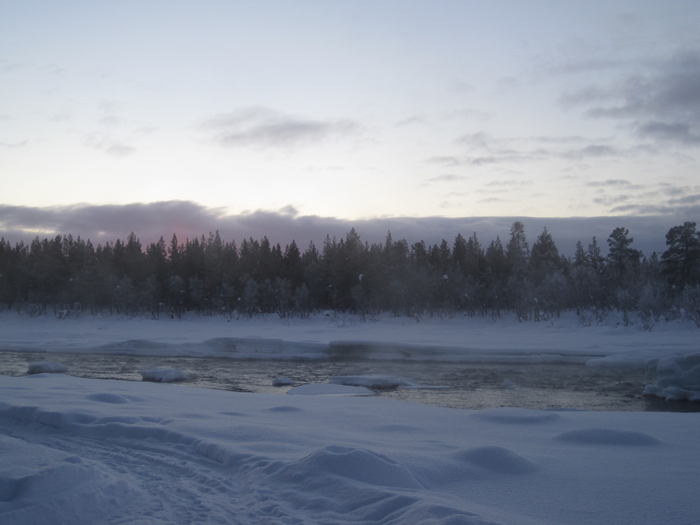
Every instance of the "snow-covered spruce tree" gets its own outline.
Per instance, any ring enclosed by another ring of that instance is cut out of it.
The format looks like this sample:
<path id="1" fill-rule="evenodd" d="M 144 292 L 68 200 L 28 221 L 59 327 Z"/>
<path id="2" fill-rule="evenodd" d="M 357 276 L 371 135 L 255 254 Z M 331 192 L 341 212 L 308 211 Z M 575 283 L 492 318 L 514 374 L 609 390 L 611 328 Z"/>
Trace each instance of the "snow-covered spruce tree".
<path id="1" fill-rule="evenodd" d="M 605 283 L 607 290 L 612 294 L 607 296 L 614 307 L 620 310 L 623 316 L 623 322 L 626 326 L 631 322 L 630 313 L 637 308 L 638 297 L 641 292 L 641 284 L 638 279 L 639 273 L 639 266 L 642 256 L 641 252 L 630 247 L 634 239 L 628 237 L 629 231 L 625 228 L 619 227 L 612 232 L 607 241 L 609 248 L 605 270 L 606 276 Z"/>
<path id="2" fill-rule="evenodd" d="M 529 272 L 530 253 L 526 237 L 523 222 L 517 221 L 511 227 L 511 236 L 505 252 L 508 269 L 508 277 L 506 286 L 508 305 L 514 309 L 520 321 L 530 319 L 531 315 L 536 304 L 534 292 Z"/>

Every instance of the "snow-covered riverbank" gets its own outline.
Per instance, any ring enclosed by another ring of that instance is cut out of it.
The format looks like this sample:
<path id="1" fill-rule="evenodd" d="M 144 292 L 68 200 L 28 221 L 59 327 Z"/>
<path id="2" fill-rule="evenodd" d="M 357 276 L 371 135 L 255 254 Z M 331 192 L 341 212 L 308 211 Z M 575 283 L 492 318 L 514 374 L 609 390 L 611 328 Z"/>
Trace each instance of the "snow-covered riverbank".
<path id="1" fill-rule="evenodd" d="M 247 394 L 150 383 L 81 379 L 59 374 L 42 374 L 20 377 L 0 376 L 0 521 L 4 524 L 180 523 L 363 524 L 433 523 L 444 525 L 499 523 L 518 524 L 623 524 L 694 523 L 700 513 L 696 487 L 700 474 L 700 418 L 698 414 L 598 412 L 501 408 L 480 411 L 447 409 L 377 398 L 330 395 L 339 385 L 315 385 L 310 395 Z M 664 358 L 661 378 L 693 378 L 697 358 L 676 359 L 672 356 L 698 353 L 699 331 L 693 326 L 671 323 L 650 332 L 623 326 L 584 326 L 573 316 L 546 323 L 519 323 L 513 319 L 412 319 L 385 317 L 370 323 L 348 316 L 286 321 L 271 317 L 242 320 L 193 316 L 180 320 L 112 317 L 32 318 L 7 311 L 0 315 L 0 350 L 40 350 L 59 362 L 61 353 L 124 353 L 161 356 L 185 355 L 272 359 L 331 359 L 343 351 L 359 358 L 464 361 L 579 361 L 594 366 L 639 367 L 647 360 Z"/>
<path id="2" fill-rule="evenodd" d="M 308 319 L 283 320 L 276 316 L 262 316 L 251 319 L 229 320 L 223 317 L 189 315 L 181 319 L 114 316 L 86 316 L 64 319 L 48 316 L 31 317 L 7 311 L 0 314 L 0 350 L 36 350 L 50 352 L 84 352 L 174 356 L 179 355 L 242 358 L 294 358 L 323 359 L 354 354 L 363 358 L 496 362 L 503 361 L 584 362 L 641 368 L 647 359 L 700 352 L 700 331 L 690 322 L 659 323 L 652 331 L 643 331 L 637 326 L 621 326 L 612 315 L 604 325 L 583 326 L 575 315 L 567 314 L 551 321 L 519 323 L 512 315 L 494 320 L 489 317 L 423 318 L 418 321 L 412 318 L 385 315 L 373 320 L 364 321 L 355 316 L 317 314 Z"/>

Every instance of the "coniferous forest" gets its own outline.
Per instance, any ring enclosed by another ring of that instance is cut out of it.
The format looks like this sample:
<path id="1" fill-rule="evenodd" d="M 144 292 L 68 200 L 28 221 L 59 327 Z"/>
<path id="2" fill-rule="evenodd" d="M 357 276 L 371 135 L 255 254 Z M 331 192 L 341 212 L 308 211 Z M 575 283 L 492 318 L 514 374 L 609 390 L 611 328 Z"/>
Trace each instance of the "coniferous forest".
<path id="1" fill-rule="evenodd" d="M 514 312 L 520 321 L 552 319 L 565 311 L 575 311 L 584 325 L 603 321 L 610 312 L 618 312 L 624 324 L 638 324 L 650 330 L 657 321 L 690 318 L 700 327 L 700 235 L 693 221 L 671 228 L 666 236 L 666 252 L 647 256 L 634 248 L 627 228 L 616 228 L 603 243 L 594 237 L 586 244 L 579 242 L 573 257 L 562 256 L 546 227 L 530 246 L 522 222 L 513 223 L 508 240 L 494 239 L 485 246 L 475 234 L 434 245 L 393 239 L 389 232 L 383 244 L 367 244 L 354 229 L 340 239 L 327 237 L 321 247 L 271 244 L 267 238 L 224 242 L 218 233 L 180 242 L 174 234 L 169 244 L 163 240 L 143 246 L 133 233 L 126 239 L 95 246 L 90 241 L 68 235 L 12 245 L 3 238 L 0 242 L 0 309 L 13 309 L 33 315 L 119 314 L 180 317 L 185 313 L 247 317 L 273 312 L 283 318 L 306 317 L 318 310 L 355 313 L 367 320 L 383 312 L 409 317 L 470 315 L 498 317 Z"/>

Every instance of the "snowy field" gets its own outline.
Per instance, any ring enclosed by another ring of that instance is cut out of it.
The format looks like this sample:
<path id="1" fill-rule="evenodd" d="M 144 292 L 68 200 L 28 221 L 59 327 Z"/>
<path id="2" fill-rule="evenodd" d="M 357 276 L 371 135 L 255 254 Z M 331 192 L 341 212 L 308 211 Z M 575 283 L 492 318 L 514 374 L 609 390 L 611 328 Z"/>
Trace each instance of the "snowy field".
<path id="1" fill-rule="evenodd" d="M 696 524 L 700 513 L 697 485 L 700 474 L 700 414 L 517 409 L 455 410 L 357 395 L 379 377 L 293 388 L 294 395 L 240 393 L 180 387 L 171 384 L 82 379 L 61 374 L 60 352 L 119 353 L 164 356 L 181 355 L 268 359 L 329 359 L 345 354 L 364 359 L 390 358 L 463 362 L 586 362 L 589 366 L 642 367 L 650 358 L 657 375 L 659 392 L 697 393 L 700 358 L 688 355 L 700 353 L 700 331 L 693 325 L 675 323 L 658 326 L 652 332 L 610 324 L 585 327 L 573 316 L 546 323 L 519 323 L 511 318 L 412 319 L 384 317 L 369 323 L 347 316 L 285 321 L 272 317 L 241 320 L 190 317 L 180 320 L 112 317 L 34 318 L 8 311 L 0 314 L 0 350 L 47 352 L 46 373 L 17 377 L 0 376 L 0 524 L 164 524 L 168 523 L 355 524 Z"/>

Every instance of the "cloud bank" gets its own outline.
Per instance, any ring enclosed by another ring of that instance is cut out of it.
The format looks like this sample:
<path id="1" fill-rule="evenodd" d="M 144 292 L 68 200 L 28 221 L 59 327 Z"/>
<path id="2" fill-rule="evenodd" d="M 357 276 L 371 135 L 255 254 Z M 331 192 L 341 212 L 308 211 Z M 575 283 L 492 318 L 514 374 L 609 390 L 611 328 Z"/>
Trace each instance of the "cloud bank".
<path id="1" fill-rule="evenodd" d="M 350 220 L 299 214 L 292 205 L 276 211 L 259 211 L 231 215 L 223 208 L 211 208 L 189 201 L 169 201 L 145 204 L 139 203 L 123 205 L 95 205 L 81 204 L 69 206 L 37 207 L 0 205 L 0 235 L 11 242 L 29 242 L 37 236 L 41 239 L 61 234 L 70 234 L 89 239 L 95 244 L 126 238 L 133 231 L 144 244 L 156 241 L 162 235 L 167 243 L 174 233 L 181 242 L 218 230 L 224 240 L 240 242 L 244 238 L 260 239 L 264 236 L 284 246 L 294 240 L 304 250 L 311 241 L 319 248 L 326 236 L 341 238 L 354 227 L 363 240 L 370 243 L 383 242 L 389 230 L 394 240 L 406 239 L 410 245 L 423 239 L 428 244 L 440 243 L 444 238 L 451 244 L 459 233 L 467 237 L 475 231 L 485 248 L 497 235 L 504 241 L 508 239 L 510 227 L 516 219 L 524 223 L 529 243 L 533 243 L 544 227 L 549 229 L 563 255 L 572 255 L 578 240 L 587 245 L 595 235 L 604 248 L 605 240 L 616 227 L 627 227 L 634 240 L 634 247 L 648 254 L 653 251 L 662 252 L 665 248 L 665 235 L 670 228 L 694 217 L 674 215 L 594 217 L 590 218 L 474 217 L 453 218 L 437 217 L 399 217 Z"/>

